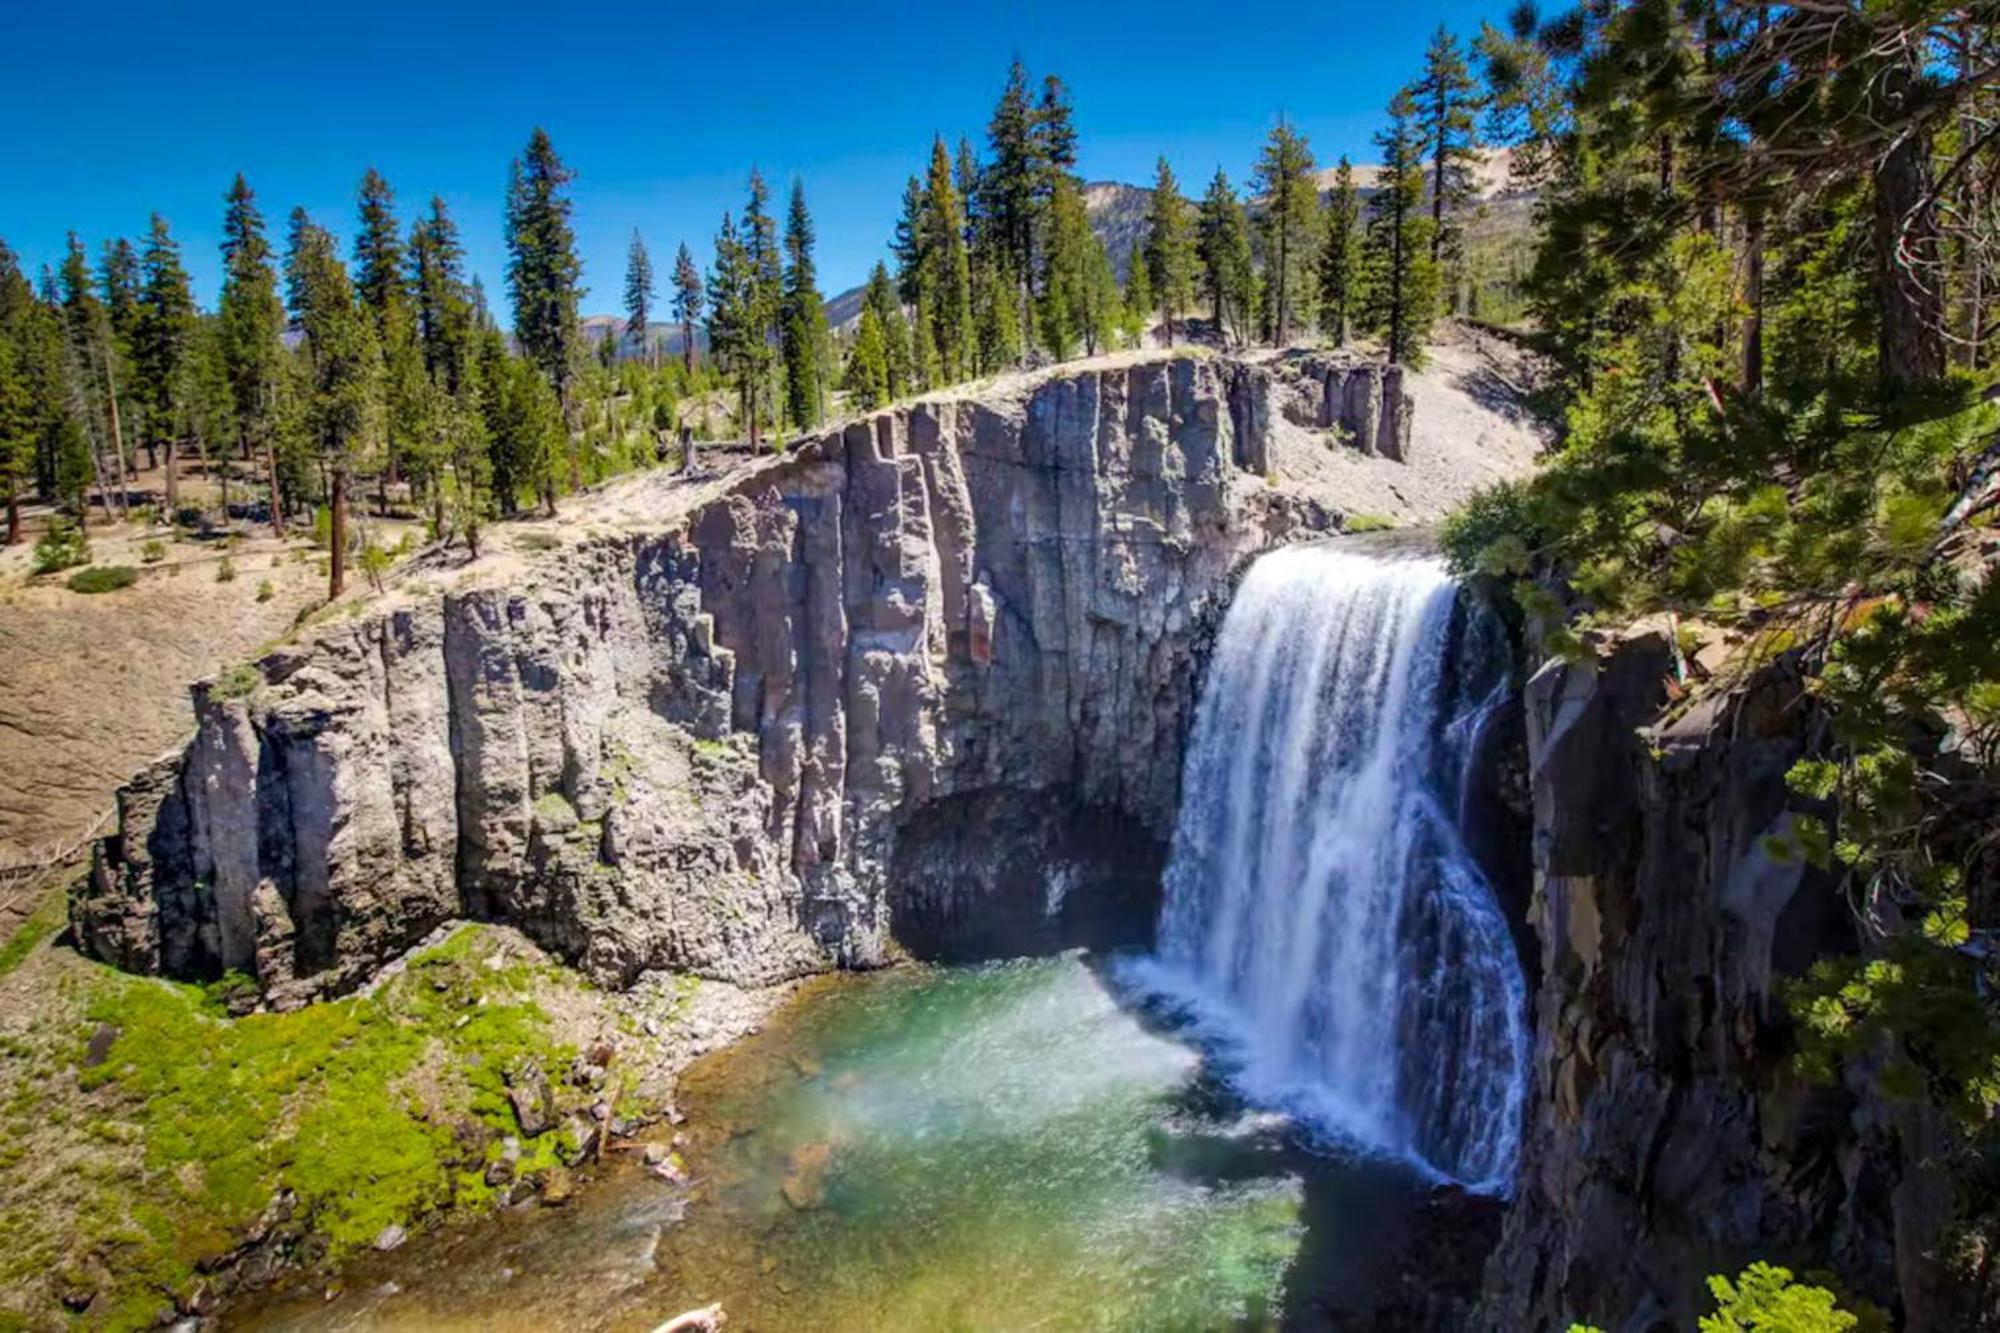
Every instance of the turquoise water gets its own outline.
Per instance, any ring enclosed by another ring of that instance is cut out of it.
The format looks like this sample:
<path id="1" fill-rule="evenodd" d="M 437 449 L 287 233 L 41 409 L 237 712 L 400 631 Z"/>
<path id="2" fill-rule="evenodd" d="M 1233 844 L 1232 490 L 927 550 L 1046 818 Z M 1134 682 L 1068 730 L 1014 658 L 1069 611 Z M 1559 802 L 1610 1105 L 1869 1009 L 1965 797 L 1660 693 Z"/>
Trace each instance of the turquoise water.
<path id="1" fill-rule="evenodd" d="M 686 1308 L 722 1301 L 732 1330 L 1197 1330 L 1275 1326 L 1307 1276 L 1336 1284 L 1410 1195 L 1403 1178 L 1300 1153 L 1282 1122 L 1231 1105 L 1190 1046 L 1122 1003 L 1087 959 L 1074 955 L 958 968 L 907 967 L 813 986 L 754 1037 L 693 1067 L 682 1083 L 692 1195 L 628 1167 L 585 1189 L 568 1208 L 530 1210 L 412 1244 L 349 1271 L 339 1299 L 277 1301 L 231 1322 L 273 1328 L 647 1329 Z"/>

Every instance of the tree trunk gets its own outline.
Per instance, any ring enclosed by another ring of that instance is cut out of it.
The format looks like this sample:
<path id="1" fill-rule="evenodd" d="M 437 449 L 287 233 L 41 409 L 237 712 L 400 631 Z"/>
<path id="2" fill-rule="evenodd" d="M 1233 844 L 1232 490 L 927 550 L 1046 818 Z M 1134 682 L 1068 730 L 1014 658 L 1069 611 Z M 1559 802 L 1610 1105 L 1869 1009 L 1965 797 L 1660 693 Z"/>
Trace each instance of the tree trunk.
<path id="1" fill-rule="evenodd" d="M 683 323 L 683 337 L 684 345 L 683 352 L 684 366 L 687 373 L 691 378 L 695 368 L 695 354 L 694 327 L 691 319 L 685 319 Z"/>
<path id="2" fill-rule="evenodd" d="M 121 515 L 129 515 L 130 498 L 122 437 L 122 430 L 115 379 L 115 360 L 107 353 L 106 358 L 105 375 L 113 457 L 113 476 L 117 489 Z"/>
<path id="3" fill-rule="evenodd" d="M 565 373 L 558 387 L 565 430 L 568 442 L 569 484 L 573 493 L 582 491 L 580 431 L 577 424 L 574 399 L 570 377 Z M 553 485 L 550 489 L 550 513 L 554 513 L 553 498 Z"/>
<path id="4" fill-rule="evenodd" d="M 1874 166 L 1877 298 L 1881 313 L 1878 374 L 1885 386 L 1907 385 L 1939 377 L 1945 369 L 1942 292 L 1930 279 L 1938 272 L 1938 222 L 1931 190 L 1930 140 L 1911 124 Z M 1883 91 L 1890 108 L 1902 108 L 1919 74 L 1908 64 L 1899 64 L 1883 74 Z"/>
<path id="5" fill-rule="evenodd" d="M 166 505 L 170 520 L 178 508 L 177 441 L 171 434 L 165 441 L 165 470 L 164 481 Z"/>
<path id="6" fill-rule="evenodd" d="M 1765 249 L 1765 221 L 1762 207 L 1753 205 L 1748 212 L 1745 225 L 1745 314 L 1742 326 L 1742 355 L 1741 388 L 1746 397 L 1753 398 L 1760 395 L 1763 375 L 1763 343 L 1762 316 Z"/>
<path id="7" fill-rule="evenodd" d="M 4 544 L 10 546 L 19 544 L 22 539 L 22 530 L 20 507 L 18 493 L 10 489 L 6 498 L 7 519 L 5 540 Z"/>
<path id="8" fill-rule="evenodd" d="M 347 538 L 347 479 L 345 466 L 337 464 L 332 472 L 330 506 L 330 563 L 329 600 L 337 598 L 344 592 Z"/>
<path id="9" fill-rule="evenodd" d="M 270 495 L 270 515 L 274 536 L 280 540 L 285 538 L 284 506 L 274 442 L 267 437 L 265 443 L 265 457 Z"/>

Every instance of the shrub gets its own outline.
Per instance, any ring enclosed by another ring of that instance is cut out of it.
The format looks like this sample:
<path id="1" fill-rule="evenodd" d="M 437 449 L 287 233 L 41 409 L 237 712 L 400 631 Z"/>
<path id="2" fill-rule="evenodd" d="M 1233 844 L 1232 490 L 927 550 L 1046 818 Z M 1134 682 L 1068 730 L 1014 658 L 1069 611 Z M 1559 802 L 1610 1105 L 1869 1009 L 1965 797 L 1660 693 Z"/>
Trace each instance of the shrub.
<path id="1" fill-rule="evenodd" d="M 1391 530 L 1397 526 L 1396 521 L 1387 515 L 1364 512 L 1347 515 L 1344 524 L 1344 532 L 1355 534 Z"/>
<path id="2" fill-rule="evenodd" d="M 255 599 L 260 603 L 268 602 L 274 598 L 275 590 L 272 582 L 267 579 L 260 582 Z"/>
<path id="3" fill-rule="evenodd" d="M 157 539 L 150 539 L 143 544 L 141 551 L 143 562 L 150 564 L 157 564 L 164 560 L 166 555 L 166 548 L 163 542 Z"/>
<path id="4" fill-rule="evenodd" d="M 96 566 L 83 569 L 70 576 L 66 586 L 72 591 L 83 594 L 93 594 L 109 592 L 128 587 L 137 581 L 138 571 L 134 567 L 122 565 L 110 566 Z"/>
<path id="5" fill-rule="evenodd" d="M 54 573 L 89 563 L 90 555 L 87 535 L 81 527 L 59 517 L 53 520 L 49 528 L 36 543 L 33 554 L 33 569 L 36 574 Z"/>
<path id="6" fill-rule="evenodd" d="M 216 575 L 216 582 L 230 582 L 235 580 L 237 573 L 233 561 L 229 556 L 224 555 L 218 563 Z"/>

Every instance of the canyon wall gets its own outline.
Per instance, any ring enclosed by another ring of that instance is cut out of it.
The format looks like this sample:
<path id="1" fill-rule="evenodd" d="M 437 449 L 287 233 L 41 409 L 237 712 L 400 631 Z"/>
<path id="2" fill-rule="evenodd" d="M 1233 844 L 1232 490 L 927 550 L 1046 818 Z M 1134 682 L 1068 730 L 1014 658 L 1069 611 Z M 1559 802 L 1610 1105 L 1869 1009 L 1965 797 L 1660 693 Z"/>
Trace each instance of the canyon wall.
<path id="1" fill-rule="evenodd" d="M 564 527 L 566 540 L 514 571 L 468 573 L 429 592 L 396 595 L 195 691 L 198 734 L 119 793 L 119 821 L 71 904 L 74 935 L 89 952 L 130 969 L 194 978 L 242 971 L 277 1005 L 349 989 L 443 920 L 462 915 L 511 922 L 609 984 L 668 967 L 750 984 L 883 958 L 897 929 L 939 950 L 983 929 L 997 939 L 1062 931 L 1066 905 L 1156 893 L 1158 860 L 1173 819 L 1199 645 L 1247 557 L 1271 544 L 1337 528 L 1340 516 L 1271 487 L 1250 386 L 1269 372 L 1218 359 L 1172 357 L 1050 376 L 1008 393 L 900 406 L 741 469 L 691 502 L 666 479 L 646 529 L 598 528 L 586 507 Z M 1355 401 L 1393 409 L 1407 410 L 1379 373 Z"/>
<path id="2" fill-rule="evenodd" d="M 1940 1165 L 1941 1128 L 1913 1104 L 1887 1102 L 1860 1073 L 1845 1087 L 1810 1086 L 1795 1071 L 1781 979 L 1802 974 L 1815 958 L 1856 947 L 1845 901 L 1827 877 L 1781 851 L 1800 804 L 1783 779 L 1805 747 L 1816 713 L 1796 674 L 1780 663 L 1679 710 L 1668 704 L 1676 657 L 1665 629 L 1633 633 L 1600 658 L 1574 664 L 1552 661 L 1529 681 L 1524 696 L 1535 828 L 1533 925 L 1541 951 L 1528 1122 L 1517 1192 L 1489 1267 L 1478 1327 L 1561 1332 L 1575 1319 L 1621 1333 L 1688 1328 L 1711 1309 L 1703 1279 L 1762 1259 L 1806 1272 L 1825 1270 L 1914 1329 L 1966 1327 L 1937 1258 L 1951 1191 Z"/>

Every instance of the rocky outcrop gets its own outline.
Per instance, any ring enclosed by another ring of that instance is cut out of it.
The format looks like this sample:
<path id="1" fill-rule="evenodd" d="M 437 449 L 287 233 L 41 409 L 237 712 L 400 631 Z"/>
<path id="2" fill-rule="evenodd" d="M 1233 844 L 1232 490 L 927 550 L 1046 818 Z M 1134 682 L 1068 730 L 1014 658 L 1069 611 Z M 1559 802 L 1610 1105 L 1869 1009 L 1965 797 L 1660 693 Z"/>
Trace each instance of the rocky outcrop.
<path id="1" fill-rule="evenodd" d="M 277 1004 L 348 988 L 445 919 L 463 914 L 511 923 L 608 982 L 668 967 L 749 983 L 883 958 L 906 908 L 917 935 L 965 920 L 968 898 L 1047 895 L 1050 875 L 1084 896 L 1100 878 L 1130 892 L 1087 830 L 1158 844 L 1170 830 L 1193 690 L 1193 649 L 1247 555 L 1337 524 L 1338 516 L 1277 494 L 1249 462 L 1260 443 L 1229 409 L 1242 367 L 1181 356 L 1048 378 L 1005 400 L 942 399 L 887 411 L 747 469 L 690 508 L 663 479 L 660 524 L 644 533 L 592 530 L 505 588 L 474 578 L 322 630 L 260 661 L 250 688 L 198 687 L 196 738 L 122 791 L 119 824 L 71 905 L 76 937 L 93 953 L 132 969 L 193 977 L 242 970 Z M 1082 833 L 978 815 L 992 802 L 1086 812 Z M 976 860 L 983 871 L 942 883 L 936 869 Z"/>
<path id="2" fill-rule="evenodd" d="M 1709 1307 L 1702 1279 L 1763 1259 L 1808 1272 L 1832 1268 L 1850 1290 L 1900 1312 L 1908 1328 L 1959 1327 L 1938 1312 L 1934 1260 L 1948 1197 L 1928 1163 L 1937 1133 L 1914 1108 L 1885 1103 L 1858 1079 L 1851 1088 L 1809 1086 L 1794 1071 L 1780 979 L 1854 944 L 1843 901 L 1821 874 L 1779 853 L 1798 804 L 1783 776 L 1804 748 L 1814 709 L 1796 674 L 1779 664 L 1676 713 L 1666 705 L 1675 656 L 1665 630 L 1635 633 L 1598 661 L 1547 664 L 1526 686 L 1525 701 L 1535 829 L 1533 923 L 1542 957 L 1527 1129 L 1517 1195 L 1488 1268 L 1479 1328 L 1559 1331 L 1578 1319 L 1613 1330 L 1688 1329 Z"/>
<path id="3" fill-rule="evenodd" d="M 1413 400 L 1403 387 L 1403 367 L 1340 353 L 1294 351 L 1243 368 L 1235 378 L 1230 405 L 1238 437 L 1245 447 L 1238 461 L 1259 474 L 1269 471 L 1270 459 L 1262 447 L 1275 420 L 1326 432 L 1335 443 L 1367 456 L 1409 462 Z"/>

